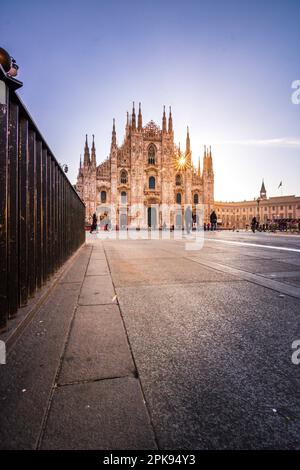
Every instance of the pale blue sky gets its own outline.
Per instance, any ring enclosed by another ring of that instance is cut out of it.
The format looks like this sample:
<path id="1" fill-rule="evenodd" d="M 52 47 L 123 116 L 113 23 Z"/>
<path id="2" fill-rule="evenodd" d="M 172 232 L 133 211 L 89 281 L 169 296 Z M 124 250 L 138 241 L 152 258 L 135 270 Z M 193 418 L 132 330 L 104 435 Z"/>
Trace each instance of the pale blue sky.
<path id="1" fill-rule="evenodd" d="M 80 155 L 83 151 L 85 133 L 95 134 L 98 163 L 109 154 L 112 118 L 116 118 L 118 141 L 122 143 L 126 113 L 133 101 L 142 103 L 144 124 L 152 118 L 161 125 L 162 107 L 172 105 L 176 141 L 185 142 L 186 125 L 189 125 L 194 161 L 203 153 L 203 144 L 212 145 L 215 174 L 215 199 L 237 200 L 257 197 L 263 176 L 269 196 L 280 194 L 276 187 L 283 180 L 283 193 L 300 194 L 300 106 L 291 103 L 291 82 L 300 78 L 299 48 L 300 40 L 300 1 L 244 1 L 180 1 L 172 0 L 127 1 L 77 0 L 28 1 L 4 0 L 1 4 L 1 19 L 0 42 L 15 58 L 20 67 L 19 79 L 25 82 L 20 94 L 59 161 L 67 163 L 70 168 L 69 178 L 75 183 Z"/>

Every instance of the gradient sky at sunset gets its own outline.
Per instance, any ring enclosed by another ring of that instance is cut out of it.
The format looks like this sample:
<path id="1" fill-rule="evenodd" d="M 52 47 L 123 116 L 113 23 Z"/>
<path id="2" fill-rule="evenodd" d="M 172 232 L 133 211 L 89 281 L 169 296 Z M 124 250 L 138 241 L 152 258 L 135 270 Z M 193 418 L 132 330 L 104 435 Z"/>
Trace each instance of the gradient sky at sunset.
<path id="1" fill-rule="evenodd" d="M 257 196 L 263 176 L 269 195 L 279 195 L 278 184 L 283 180 L 283 193 L 300 195 L 300 106 L 291 102 L 291 82 L 300 78 L 299 46 L 300 42 L 300 1 L 267 0 L 261 1 L 191 1 L 162 0 L 134 1 L 70 0 L 34 1 L 3 0 L 1 4 L 0 45 L 8 50 L 20 66 L 19 79 L 25 83 L 19 93 L 59 161 L 69 164 L 69 178 L 75 182 L 85 134 L 95 134 L 98 164 L 109 154 L 112 120 L 115 116 L 119 144 L 123 139 L 126 111 L 130 110 L 133 100 L 137 103 L 141 100 L 144 124 L 152 118 L 160 125 L 163 105 L 172 105 L 176 141 L 185 144 L 186 125 L 189 125 L 194 161 L 203 153 L 203 144 L 212 145 L 215 174 L 215 200 L 241 200 Z"/>

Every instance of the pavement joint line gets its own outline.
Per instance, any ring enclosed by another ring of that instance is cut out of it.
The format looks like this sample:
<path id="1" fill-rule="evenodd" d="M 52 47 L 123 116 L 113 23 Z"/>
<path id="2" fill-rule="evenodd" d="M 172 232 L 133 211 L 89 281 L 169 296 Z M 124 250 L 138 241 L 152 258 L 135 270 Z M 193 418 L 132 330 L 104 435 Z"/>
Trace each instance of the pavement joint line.
<path id="1" fill-rule="evenodd" d="M 91 277 L 98 276 L 96 277 L 101 276 L 105 276 L 109 275 L 106 273 L 102 273 L 104 274 L 100 274 L 94 275 L 95 274 L 91 275 L 87 274 L 86 277 Z"/>
<path id="2" fill-rule="evenodd" d="M 57 382 L 55 385 L 55 388 L 59 388 L 76 385 L 84 384 L 88 384 L 110 380 L 124 379 L 125 378 L 132 377 L 137 379 L 138 377 L 136 374 L 132 373 L 131 374 L 116 376 L 111 376 L 100 378 L 88 379 L 84 379 L 76 381 L 61 383 Z"/>
<path id="3" fill-rule="evenodd" d="M 215 239 L 209 238 L 205 238 L 205 241 L 210 241 L 228 244 L 238 245 L 263 248 L 268 249 L 280 250 L 281 251 L 296 252 L 300 253 L 300 249 L 284 247 L 277 246 L 271 245 L 266 245 L 254 243 L 245 242 L 241 241 L 225 240 Z"/>
<path id="4" fill-rule="evenodd" d="M 125 334 L 126 336 L 127 342 L 131 355 L 135 370 L 137 379 L 139 384 L 146 411 L 149 419 L 150 427 L 152 429 L 153 437 L 157 449 L 159 449 L 158 438 L 156 434 L 155 429 L 150 410 L 147 403 L 146 398 L 144 391 L 139 374 L 137 366 L 133 352 L 125 322 L 119 302 L 117 293 L 116 289 L 111 272 L 109 261 L 103 242 L 102 243 L 103 249 L 106 259 L 113 287 L 116 297 L 116 299 Z"/>
<path id="5" fill-rule="evenodd" d="M 39 450 L 43 439 L 48 420 L 55 391 L 57 387 L 55 386 L 58 381 L 58 378 L 61 371 L 62 367 L 63 360 L 65 355 L 69 339 L 70 339 L 71 332 L 78 307 L 78 301 L 81 294 L 83 284 L 93 249 L 93 247 L 91 247 L 88 258 L 85 271 L 82 278 L 81 284 L 77 298 L 77 302 L 70 322 L 68 330 L 66 334 L 65 341 L 63 345 L 62 350 L 54 379 L 51 386 L 48 398 L 48 401 L 41 424 L 39 434 L 36 441 L 35 450 Z"/>
<path id="6" fill-rule="evenodd" d="M 235 276 L 240 276 L 240 279 L 251 282 L 255 284 L 292 297 L 300 300 L 300 288 L 294 286 L 261 276 L 260 275 L 245 271 L 235 268 L 220 264 L 221 263 L 211 262 L 204 263 L 196 259 L 190 259 L 193 261 L 202 265 L 211 267 L 216 270 L 222 272 L 234 275 Z"/>
<path id="7" fill-rule="evenodd" d="M 117 302 L 113 301 L 114 302 L 104 303 L 100 303 L 86 304 L 78 303 L 77 305 L 81 307 L 82 306 L 90 306 L 88 307 L 97 306 L 104 306 L 117 305 Z"/>
<path id="8" fill-rule="evenodd" d="M 5 341 L 7 353 L 8 356 L 13 349 L 18 340 L 24 332 L 34 318 L 40 310 L 45 304 L 53 291 L 57 286 L 61 284 L 60 280 L 68 271 L 77 257 L 87 244 L 83 243 L 77 250 L 64 264 L 58 271 L 53 274 L 53 279 L 49 279 L 50 285 L 45 284 L 41 289 L 45 289 L 44 293 L 39 297 L 35 300 L 33 296 L 32 298 L 33 304 L 31 308 L 15 327 L 8 335 Z M 18 309 L 17 315 L 19 313 L 21 309 Z"/>
<path id="9" fill-rule="evenodd" d="M 65 284 L 80 284 L 81 281 L 80 280 L 78 281 L 63 281 L 59 282 L 60 285 Z"/>
<path id="10" fill-rule="evenodd" d="M 289 279 L 287 278 L 299 277 L 300 275 L 300 271 L 287 271 L 289 272 L 283 271 L 284 272 L 277 271 L 279 272 L 264 273 L 260 273 L 258 274 L 264 277 L 271 278 L 271 279 L 274 278 L 279 277 Z"/>
<path id="11" fill-rule="evenodd" d="M 146 287 L 169 287 L 197 285 L 201 284 L 218 283 L 223 283 L 238 282 L 239 280 L 240 279 L 236 279 L 232 278 L 234 279 L 223 279 L 201 280 L 197 280 L 189 282 L 185 282 L 181 281 L 177 283 L 171 282 L 173 283 L 157 283 L 159 284 L 153 283 L 139 284 L 121 285 L 117 285 L 116 283 L 116 289 L 139 287 L 145 288 Z M 107 304 L 110 305 L 112 304 Z"/>

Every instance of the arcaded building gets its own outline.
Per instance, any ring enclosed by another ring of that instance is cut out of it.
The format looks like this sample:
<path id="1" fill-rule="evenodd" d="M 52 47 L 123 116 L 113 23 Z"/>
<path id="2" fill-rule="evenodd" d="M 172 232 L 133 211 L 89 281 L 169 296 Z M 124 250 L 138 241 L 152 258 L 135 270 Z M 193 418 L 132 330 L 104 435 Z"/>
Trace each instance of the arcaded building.
<path id="1" fill-rule="evenodd" d="M 272 224 L 284 220 L 297 223 L 300 218 L 300 197 L 293 195 L 271 197 L 267 198 L 267 192 L 263 180 L 260 192 L 258 197 L 252 200 L 248 200 L 236 202 L 227 202 L 215 201 L 214 206 L 218 219 L 218 225 L 223 228 L 229 228 L 243 229 L 250 227 L 252 218 L 255 216 L 258 222 L 262 225 Z"/>
<path id="2" fill-rule="evenodd" d="M 100 219 L 106 214 L 109 207 L 114 207 L 115 213 L 111 215 L 112 222 L 122 226 L 130 224 L 141 227 L 171 225 L 179 226 L 183 224 L 182 218 L 184 205 L 189 203 L 195 219 L 197 205 L 204 204 L 204 221 L 208 219 L 214 203 L 214 175 L 211 149 L 205 148 L 204 152 L 202 170 L 200 166 L 200 157 L 197 168 L 193 166 L 189 131 L 187 127 L 186 144 L 183 152 L 174 142 L 174 129 L 171 108 L 167 119 L 165 108 L 163 110 L 161 127 L 152 121 L 143 126 L 141 103 L 137 115 L 133 104 L 132 114 L 127 113 L 123 142 L 119 146 L 114 120 L 109 157 L 97 166 L 94 136 L 90 150 L 87 135 L 84 150 L 84 159 L 80 163 L 76 187 L 78 192 L 86 204 L 86 222 L 91 222 L 92 215 L 96 212 Z M 170 216 L 166 217 L 164 212 L 166 208 L 175 207 L 171 211 Z"/>

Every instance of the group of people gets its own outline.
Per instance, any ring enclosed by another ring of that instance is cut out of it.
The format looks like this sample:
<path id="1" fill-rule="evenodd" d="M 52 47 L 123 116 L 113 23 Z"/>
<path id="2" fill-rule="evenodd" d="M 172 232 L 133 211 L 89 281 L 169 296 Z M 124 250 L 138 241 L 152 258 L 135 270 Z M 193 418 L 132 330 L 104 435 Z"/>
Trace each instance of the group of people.
<path id="1" fill-rule="evenodd" d="M 204 231 L 215 231 L 217 228 L 217 216 L 214 210 L 210 215 L 210 223 L 204 223 Z M 188 233 L 192 232 L 193 226 L 193 219 L 191 210 L 188 208 L 185 213 L 185 226 Z M 105 230 L 110 230 L 111 226 L 108 216 L 103 217 L 105 218 L 100 219 L 100 227 Z M 92 222 L 90 228 L 90 233 L 97 231 L 98 222 L 96 213 L 94 213 L 92 217 Z M 164 222 L 162 226 L 162 230 L 166 230 L 168 225 Z M 174 225 L 173 228 L 174 230 Z"/>
<path id="2" fill-rule="evenodd" d="M 109 219 L 107 215 L 101 219 L 100 220 L 100 228 L 104 230 L 110 230 L 111 226 L 110 220 Z M 95 212 L 92 217 L 92 223 L 90 229 L 90 233 L 97 231 L 98 223 L 97 216 Z"/>

